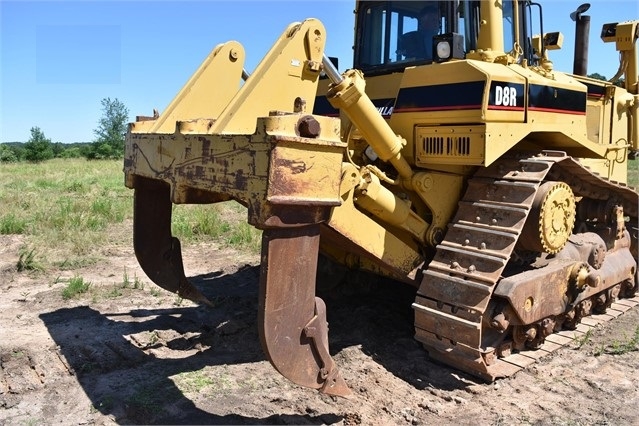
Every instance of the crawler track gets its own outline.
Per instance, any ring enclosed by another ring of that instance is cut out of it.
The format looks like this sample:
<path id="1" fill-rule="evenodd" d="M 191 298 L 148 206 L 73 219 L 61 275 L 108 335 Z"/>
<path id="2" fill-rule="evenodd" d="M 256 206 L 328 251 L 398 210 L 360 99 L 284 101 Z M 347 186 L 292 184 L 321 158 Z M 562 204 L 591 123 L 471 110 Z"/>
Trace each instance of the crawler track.
<path id="1" fill-rule="evenodd" d="M 531 364 L 537 359 L 559 348 L 597 324 L 612 319 L 639 303 L 638 297 L 615 301 L 615 297 L 607 293 L 607 313 L 589 316 L 576 325 L 582 315 L 570 324 L 571 330 L 560 330 L 565 317 L 548 319 L 555 333 L 535 340 L 536 351 L 500 351 L 492 345 L 496 334 L 514 337 L 513 325 L 498 333 L 490 326 L 495 290 L 514 256 L 537 191 L 545 180 L 562 181 L 569 185 L 576 196 L 600 201 L 613 200 L 624 208 L 624 215 L 631 217 L 631 223 L 636 223 L 639 195 L 630 188 L 602 179 L 565 154 L 556 152 L 545 152 L 542 156 L 514 159 L 503 159 L 480 171 L 471 179 L 464 197 L 442 243 L 437 246 L 435 257 L 423 272 L 423 279 L 414 304 L 416 338 L 424 344 L 431 357 L 489 381 L 510 375 Z M 626 294 L 632 296 L 634 292 L 630 291 Z"/>

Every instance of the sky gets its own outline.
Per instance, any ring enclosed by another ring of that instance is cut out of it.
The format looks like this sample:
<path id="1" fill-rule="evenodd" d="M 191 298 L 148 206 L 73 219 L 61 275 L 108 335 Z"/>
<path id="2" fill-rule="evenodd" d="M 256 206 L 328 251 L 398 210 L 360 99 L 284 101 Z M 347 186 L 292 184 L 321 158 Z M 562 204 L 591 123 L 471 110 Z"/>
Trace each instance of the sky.
<path id="1" fill-rule="evenodd" d="M 31 127 L 37 126 L 54 142 L 89 142 L 95 139 L 94 131 L 102 114 L 100 101 L 104 98 L 119 99 L 128 108 L 130 121 L 137 115 L 152 115 L 153 109 L 163 110 L 217 43 L 234 40 L 243 44 L 246 54 L 245 70 L 251 72 L 289 24 L 312 17 L 322 20 L 327 32 L 326 54 L 340 58 L 340 72 L 351 67 L 355 0 L 237 0 L 233 1 L 215 0 L 180 1 L 164 0 L 57 1 L 0 0 L 0 142 L 28 141 Z M 610 79 L 618 69 L 618 56 L 613 43 L 602 43 L 599 34 L 604 23 L 639 19 L 639 3 L 635 0 L 590 0 L 591 8 L 584 14 L 591 16 L 588 73 L 598 73 Z M 536 0 L 544 9 L 544 31 L 561 31 L 564 37 L 563 50 L 550 52 L 556 70 L 572 72 L 575 24 L 569 16 L 582 2 L 569 0 Z"/>

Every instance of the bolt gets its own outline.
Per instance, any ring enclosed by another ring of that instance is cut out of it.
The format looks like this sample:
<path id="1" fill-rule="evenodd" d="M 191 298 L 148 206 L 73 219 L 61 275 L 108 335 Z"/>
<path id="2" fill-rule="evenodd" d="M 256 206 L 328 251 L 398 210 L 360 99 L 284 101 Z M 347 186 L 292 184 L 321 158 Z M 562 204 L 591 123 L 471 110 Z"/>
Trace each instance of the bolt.
<path id="1" fill-rule="evenodd" d="M 541 321 L 540 327 L 541 325 L 541 329 L 542 337 L 546 337 L 553 333 L 556 323 L 553 319 L 547 318 L 546 318 Z"/>
<path id="2" fill-rule="evenodd" d="M 533 325 L 526 330 L 525 334 L 528 341 L 532 341 L 537 335 L 537 331 L 535 327 Z"/>
<path id="3" fill-rule="evenodd" d="M 316 138 L 320 135 L 321 129 L 320 123 L 312 116 L 304 116 L 299 120 L 298 125 L 298 131 L 300 136 L 310 138 Z"/>
<path id="4" fill-rule="evenodd" d="M 497 353 L 499 357 L 506 357 L 511 355 L 512 351 L 512 343 L 504 343 L 497 349 Z"/>
<path id="5" fill-rule="evenodd" d="M 585 281 L 588 286 L 593 287 L 597 287 L 600 285 L 601 281 L 601 276 L 598 274 L 591 273 L 586 277 Z"/>
<path id="6" fill-rule="evenodd" d="M 610 296 L 613 301 L 615 301 L 618 297 L 620 293 L 621 289 L 621 284 L 619 284 L 615 286 L 610 290 Z"/>
<path id="7" fill-rule="evenodd" d="M 424 190 L 428 190 L 432 189 L 434 183 L 432 177 L 428 175 L 424 175 L 421 180 L 421 182 L 423 185 Z"/>
<path id="8" fill-rule="evenodd" d="M 505 331 L 509 326 L 509 322 L 508 320 L 502 312 L 500 312 L 492 318 L 490 325 L 501 332 Z"/>
<path id="9" fill-rule="evenodd" d="M 234 61 L 238 59 L 238 53 L 236 49 L 231 49 L 229 53 L 229 59 L 232 61 Z"/>
<path id="10" fill-rule="evenodd" d="M 497 359 L 493 350 L 490 352 L 482 353 L 482 356 L 486 364 L 487 365 L 491 365 L 495 363 Z"/>
<path id="11" fill-rule="evenodd" d="M 524 305 L 524 310 L 527 312 L 531 312 L 532 309 L 534 304 L 534 301 L 532 297 L 529 297 L 525 300 Z"/>
<path id="12" fill-rule="evenodd" d="M 307 64 L 309 70 L 315 72 L 317 72 L 321 70 L 322 66 L 321 62 L 315 61 L 308 61 Z"/>
<path id="13" fill-rule="evenodd" d="M 434 244 L 435 246 L 443 241 L 444 234 L 442 229 L 438 227 L 434 227 L 429 233 L 428 240 Z"/>

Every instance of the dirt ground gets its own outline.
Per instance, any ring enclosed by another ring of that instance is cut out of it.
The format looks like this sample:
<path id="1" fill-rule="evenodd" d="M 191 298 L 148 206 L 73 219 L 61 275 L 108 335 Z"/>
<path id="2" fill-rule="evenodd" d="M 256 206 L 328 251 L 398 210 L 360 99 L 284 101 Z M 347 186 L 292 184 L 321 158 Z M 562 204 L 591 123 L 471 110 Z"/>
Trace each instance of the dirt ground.
<path id="1" fill-rule="evenodd" d="M 104 248 L 105 259 L 90 267 L 74 271 L 49 271 L 37 274 L 15 271 L 22 240 L 20 236 L 0 236 L 0 423 L 13 425 L 159 423 L 182 424 L 338 424 L 345 425 L 494 424 L 639 425 L 639 351 L 615 355 L 603 352 L 601 348 L 630 340 L 639 322 L 639 307 L 634 307 L 620 317 L 596 327 L 589 337 L 572 343 L 509 378 L 488 384 L 433 361 L 413 338 L 411 293 L 380 285 L 367 292 L 334 292 L 326 296 L 332 353 L 354 395 L 349 399 L 331 397 L 295 385 L 280 376 L 266 361 L 259 343 L 256 321 L 259 257 L 209 245 L 184 248 L 187 274 L 217 306 L 213 309 L 194 305 L 162 290 L 158 291 L 138 267 L 131 246 Z M 64 301 L 61 290 L 75 273 L 92 283 L 89 293 Z M 130 282 L 124 286 L 124 270 Z"/>

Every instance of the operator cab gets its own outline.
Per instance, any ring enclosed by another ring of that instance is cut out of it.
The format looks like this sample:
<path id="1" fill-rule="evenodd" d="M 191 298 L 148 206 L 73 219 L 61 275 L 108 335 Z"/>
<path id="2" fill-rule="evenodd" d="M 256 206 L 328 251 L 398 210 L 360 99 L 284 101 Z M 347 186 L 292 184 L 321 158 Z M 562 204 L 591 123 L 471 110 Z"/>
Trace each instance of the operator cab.
<path id="1" fill-rule="evenodd" d="M 477 49 L 481 16 L 481 1 L 396 1 L 358 1 L 356 13 L 356 32 L 354 52 L 354 67 L 363 71 L 368 75 L 383 74 L 400 71 L 409 66 L 420 65 L 457 59 L 465 59 L 467 54 Z M 532 47 L 532 8 L 538 6 L 536 31 L 543 34 L 541 26 L 541 8 L 538 4 L 524 1 L 503 0 L 503 45 L 493 46 L 491 50 L 510 52 L 520 61 L 526 59 L 532 65 L 543 56 L 543 52 L 536 52 Z M 520 43 L 516 41 L 517 29 L 520 36 Z M 424 13 L 430 13 L 430 18 L 424 18 Z M 518 7 L 518 14 L 514 13 L 514 7 Z"/>

